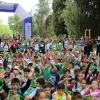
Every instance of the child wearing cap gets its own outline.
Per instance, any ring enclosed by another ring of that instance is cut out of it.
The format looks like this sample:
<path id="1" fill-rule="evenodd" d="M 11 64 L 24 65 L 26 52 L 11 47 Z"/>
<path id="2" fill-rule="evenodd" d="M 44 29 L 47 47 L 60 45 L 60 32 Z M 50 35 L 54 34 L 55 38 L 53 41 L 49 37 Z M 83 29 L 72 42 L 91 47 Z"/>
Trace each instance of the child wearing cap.
<path id="1" fill-rule="evenodd" d="M 0 68 L 3 68 L 3 62 L 4 61 L 0 60 Z"/>

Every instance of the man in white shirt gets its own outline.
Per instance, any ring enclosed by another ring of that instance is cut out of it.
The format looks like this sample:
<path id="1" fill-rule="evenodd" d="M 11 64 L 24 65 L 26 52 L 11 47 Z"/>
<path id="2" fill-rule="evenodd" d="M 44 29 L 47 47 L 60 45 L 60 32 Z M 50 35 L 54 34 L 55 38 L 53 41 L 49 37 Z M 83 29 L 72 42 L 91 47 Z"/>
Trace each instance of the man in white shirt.
<path id="1" fill-rule="evenodd" d="M 69 43 L 69 41 L 67 37 L 64 39 L 64 48 L 66 49 L 68 47 Z"/>
<path id="2" fill-rule="evenodd" d="M 35 42 L 34 47 L 35 52 L 39 51 L 39 43 L 37 42 Z"/>

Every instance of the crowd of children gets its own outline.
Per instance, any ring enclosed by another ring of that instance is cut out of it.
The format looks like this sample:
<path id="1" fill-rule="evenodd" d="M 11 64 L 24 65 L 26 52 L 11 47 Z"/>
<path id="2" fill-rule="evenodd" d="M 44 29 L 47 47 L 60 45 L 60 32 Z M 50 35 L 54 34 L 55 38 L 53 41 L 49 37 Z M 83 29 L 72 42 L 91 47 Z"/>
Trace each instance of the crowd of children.
<path id="1" fill-rule="evenodd" d="M 28 38 L 24 38 L 19 35 L 15 35 L 13 38 L 9 36 L 8 37 L 4 36 L 0 36 L 0 100 L 100 100 L 100 36 L 98 36 L 98 39 L 92 40 L 91 41 L 89 37 L 78 39 L 80 40 L 73 40 L 65 35 L 63 39 L 61 40 L 54 39 L 50 38 L 43 39 L 38 36 L 36 36 Z M 93 49 L 92 45 L 96 43 L 96 48 L 97 54 Z"/>

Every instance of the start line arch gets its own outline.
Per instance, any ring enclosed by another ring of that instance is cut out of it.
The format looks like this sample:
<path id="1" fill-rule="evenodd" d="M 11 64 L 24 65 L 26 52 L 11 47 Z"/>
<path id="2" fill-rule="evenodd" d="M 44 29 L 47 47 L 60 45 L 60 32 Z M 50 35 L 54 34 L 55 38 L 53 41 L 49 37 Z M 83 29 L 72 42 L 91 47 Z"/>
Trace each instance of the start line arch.
<path id="1" fill-rule="evenodd" d="M 0 12 L 8 12 L 17 14 L 21 19 L 22 21 L 23 19 L 23 24 L 22 27 L 23 25 L 22 30 L 22 35 L 25 37 L 31 37 L 32 33 L 32 16 L 26 11 L 22 8 L 20 4 L 14 3 L 1 3 L 0 6 Z"/>

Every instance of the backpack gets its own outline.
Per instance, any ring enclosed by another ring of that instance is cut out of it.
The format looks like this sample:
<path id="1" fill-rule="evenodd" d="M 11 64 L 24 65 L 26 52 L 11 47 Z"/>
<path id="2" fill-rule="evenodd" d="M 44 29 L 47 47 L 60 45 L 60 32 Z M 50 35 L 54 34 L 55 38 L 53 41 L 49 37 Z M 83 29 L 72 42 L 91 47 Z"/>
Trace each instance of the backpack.
<path id="1" fill-rule="evenodd" d="M 22 89 L 18 88 L 18 94 L 22 96 L 23 95 L 21 90 Z"/>
<path id="2" fill-rule="evenodd" d="M 54 99 L 53 98 L 53 95 L 51 93 L 50 95 L 50 100 Z"/>
<path id="3" fill-rule="evenodd" d="M 48 84 L 55 86 L 55 81 L 54 77 L 50 76 L 50 77 L 47 81 Z"/>

